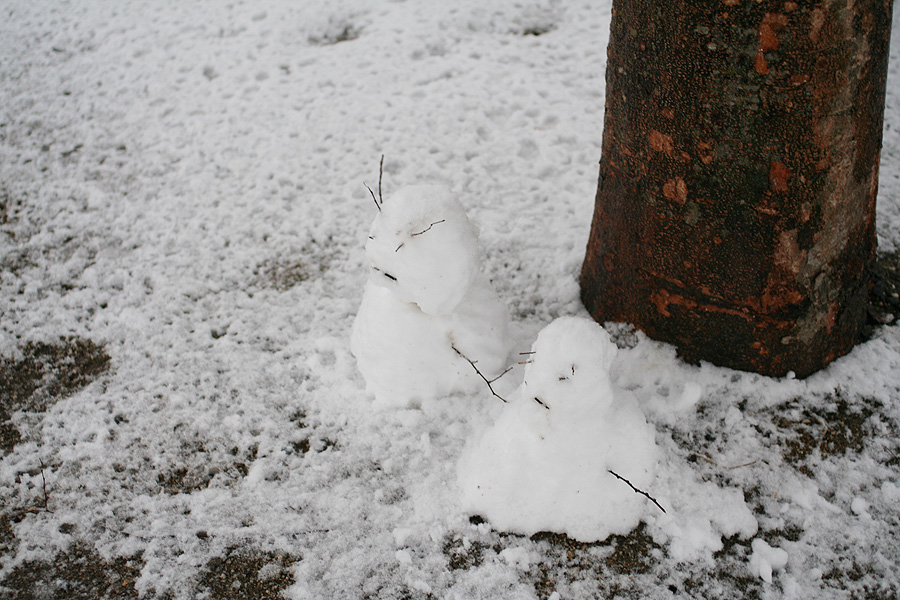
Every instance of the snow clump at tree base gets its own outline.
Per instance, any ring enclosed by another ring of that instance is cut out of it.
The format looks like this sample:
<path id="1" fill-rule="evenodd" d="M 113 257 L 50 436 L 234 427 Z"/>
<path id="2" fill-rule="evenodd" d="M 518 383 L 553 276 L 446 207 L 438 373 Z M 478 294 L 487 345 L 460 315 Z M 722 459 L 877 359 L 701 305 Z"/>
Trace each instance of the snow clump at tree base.
<path id="1" fill-rule="evenodd" d="M 630 532 L 647 512 L 660 510 L 635 490 L 647 490 L 654 480 L 657 458 L 654 430 L 647 422 L 635 399 L 628 392 L 614 389 L 608 372 L 618 350 L 602 327 L 591 320 L 563 316 L 543 329 L 535 342 L 522 386 L 494 425 L 464 451 L 458 466 L 458 480 L 462 491 L 464 508 L 483 517 L 498 529 L 530 535 L 542 531 L 560 532 L 580 541 L 592 541 Z"/>
<path id="2" fill-rule="evenodd" d="M 472 392 L 482 383 L 470 359 L 484 376 L 498 376 L 506 364 L 510 347 L 507 310 L 483 272 L 477 232 L 460 203 L 450 191 L 440 186 L 418 185 L 401 189 L 385 202 L 376 201 L 378 212 L 370 231 L 366 251 L 372 269 L 352 331 L 351 349 L 377 407 L 410 407 L 425 399 L 435 398 L 458 392 Z"/>

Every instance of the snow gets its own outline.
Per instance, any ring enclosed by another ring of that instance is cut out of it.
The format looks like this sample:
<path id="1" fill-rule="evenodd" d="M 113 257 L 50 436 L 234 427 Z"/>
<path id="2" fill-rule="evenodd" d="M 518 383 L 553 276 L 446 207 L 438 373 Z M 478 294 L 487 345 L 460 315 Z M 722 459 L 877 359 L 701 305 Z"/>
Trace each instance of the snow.
<path id="1" fill-rule="evenodd" d="M 752 544 L 752 554 L 750 560 L 750 569 L 753 574 L 759 577 L 768 584 L 771 584 L 773 580 L 773 574 L 784 569 L 788 562 L 789 556 L 787 552 L 780 548 L 774 548 L 770 546 L 762 539 L 755 539 Z"/>
<path id="2" fill-rule="evenodd" d="M 50 562 L 84 542 L 106 563 L 129 557 L 141 567 L 134 588 L 146 597 L 191 598 L 204 594 L 203 574 L 233 548 L 291 558 L 286 598 L 550 598 L 733 596 L 735 578 L 762 598 L 892 597 L 900 591 L 897 468 L 900 384 L 900 324 L 887 325 L 847 356 L 807 380 L 775 379 L 679 361 L 672 349 L 616 324 L 605 325 L 618 350 L 608 370 L 616 398 L 631 396 L 652 430 L 658 454 L 654 479 L 627 478 L 659 502 L 665 513 L 620 483 L 636 510 L 639 532 L 589 545 L 499 532 L 500 524 L 472 519 L 457 481 L 457 466 L 468 448 L 518 410 L 546 420 L 547 410 L 515 391 L 540 385 L 519 365 L 493 385 L 509 406 L 494 397 L 468 363 L 434 341 L 473 314 L 442 291 L 417 304 L 417 290 L 375 284 L 367 238 L 374 219 L 390 220 L 390 202 L 423 182 L 448 190 L 479 234 L 478 269 L 466 255 L 442 257 L 459 267 L 449 287 L 462 295 L 466 275 L 486 281 L 508 312 L 513 362 L 558 317 L 587 317 L 578 299 L 578 274 L 590 226 L 602 132 L 605 54 L 611 4 L 548 1 L 372 2 L 362 0 L 232 3 L 10 1 L 3 4 L 0 35 L 0 357 L 22 362 L 30 345 L 92 339 L 110 356 L 109 369 L 75 392 L 9 414 L 22 439 L 0 461 L 0 583 L 35 561 Z M 422 362 L 450 358 L 457 375 L 432 388 L 381 394 L 393 409 L 380 411 L 374 390 L 351 351 L 351 336 L 365 299 L 393 323 L 409 321 L 410 347 L 398 331 L 368 333 L 383 340 L 395 361 L 419 346 Z M 877 217 L 880 248 L 900 250 L 900 13 L 895 12 Z M 463 214 L 453 207 L 404 230 L 420 246 L 469 231 L 436 221 Z M 624 571 L 616 561 L 627 544 L 638 544 L 645 562 Z M 363 183 L 373 184 L 384 153 L 382 216 Z M 405 252 L 382 247 L 378 261 Z"/>
<path id="3" fill-rule="evenodd" d="M 486 377 L 497 377 L 505 367 L 510 348 L 507 310 L 483 272 L 477 232 L 468 219 L 462 206 L 449 189 L 438 186 L 406 186 L 384 203 L 376 200 L 377 212 L 366 245 L 371 271 L 354 324 L 351 337 L 351 350 L 366 381 L 366 387 L 380 407 L 415 407 L 422 399 L 432 399 L 462 391 L 472 391 L 479 372 Z"/>
<path id="4" fill-rule="evenodd" d="M 544 531 L 560 532 L 580 541 L 604 540 L 611 534 L 625 534 L 635 528 L 649 508 L 630 486 L 643 490 L 651 488 L 656 470 L 657 452 L 654 433 L 632 394 L 614 390 L 608 374 L 617 350 L 602 327 L 589 319 L 562 316 L 541 330 L 532 348 L 521 387 L 494 424 L 464 451 L 457 470 L 463 508 L 470 513 L 480 515 L 501 530 L 530 535 Z"/>

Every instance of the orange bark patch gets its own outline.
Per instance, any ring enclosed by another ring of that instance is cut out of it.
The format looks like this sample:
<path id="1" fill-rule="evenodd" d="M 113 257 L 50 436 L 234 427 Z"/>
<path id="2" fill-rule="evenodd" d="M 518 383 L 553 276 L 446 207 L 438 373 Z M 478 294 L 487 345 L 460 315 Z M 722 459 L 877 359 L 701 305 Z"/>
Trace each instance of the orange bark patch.
<path id="1" fill-rule="evenodd" d="M 701 141 L 697 143 L 696 149 L 701 161 L 705 164 L 711 164 L 714 158 L 715 153 L 712 144 L 708 142 Z"/>
<path id="2" fill-rule="evenodd" d="M 665 317 L 671 317 L 672 315 L 667 308 L 671 305 L 680 306 L 690 310 L 697 308 L 697 303 L 682 296 L 677 294 L 672 294 L 664 289 L 660 289 L 651 295 L 651 300 L 656 306 L 658 312 Z"/>
<path id="3" fill-rule="evenodd" d="M 779 31 L 786 26 L 788 22 L 788 18 L 786 15 L 778 13 L 767 13 L 764 17 L 763 22 L 771 26 L 774 31 Z"/>
<path id="4" fill-rule="evenodd" d="M 651 130 L 649 134 L 649 142 L 652 149 L 658 152 L 663 152 L 671 156 L 674 149 L 674 145 L 671 136 L 667 135 L 655 130 Z"/>
<path id="5" fill-rule="evenodd" d="M 780 44 L 778 37 L 777 32 L 787 25 L 788 19 L 786 15 L 778 13 L 766 13 L 757 30 L 758 34 L 759 42 L 754 62 L 754 68 L 759 74 L 764 75 L 769 72 L 768 65 L 764 53 L 776 50 Z"/>
<path id="6" fill-rule="evenodd" d="M 798 274 L 806 258 L 806 252 L 800 249 L 798 242 L 798 232 L 796 228 L 788 231 L 784 231 L 779 234 L 778 244 L 774 252 L 775 263 L 789 272 L 793 274 Z"/>
<path id="7" fill-rule="evenodd" d="M 770 164 L 769 179 L 770 187 L 777 192 L 786 192 L 789 187 L 789 179 L 791 174 L 785 165 L 779 162 L 773 162 Z"/>
<path id="8" fill-rule="evenodd" d="M 675 178 L 666 182 L 663 186 L 663 193 L 665 197 L 671 201 L 682 204 L 686 201 L 688 193 L 688 189 L 684 180 L 679 177 L 675 177 Z"/>
<path id="9" fill-rule="evenodd" d="M 769 73 L 769 68 L 762 49 L 758 47 L 756 54 L 754 62 L 754 67 L 757 72 L 761 75 L 765 75 Z"/>
<path id="10" fill-rule="evenodd" d="M 816 42 L 818 41 L 819 34 L 825 19 L 824 10 L 816 8 L 810 12 L 810 29 L 809 36 L 811 41 Z"/>
<path id="11" fill-rule="evenodd" d="M 759 44 L 759 48 L 763 51 L 772 51 L 777 49 L 779 45 L 779 41 L 776 33 L 772 26 L 764 21 L 760 26 L 758 30 Z"/>

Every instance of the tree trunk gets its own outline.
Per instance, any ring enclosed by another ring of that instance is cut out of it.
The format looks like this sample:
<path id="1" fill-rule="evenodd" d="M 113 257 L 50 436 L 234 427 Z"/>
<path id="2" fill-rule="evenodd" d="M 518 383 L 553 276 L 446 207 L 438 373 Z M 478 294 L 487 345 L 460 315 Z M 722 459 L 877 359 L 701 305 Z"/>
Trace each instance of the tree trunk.
<path id="1" fill-rule="evenodd" d="M 853 348 L 865 319 L 868 287 L 867 270 L 876 250 L 875 209 L 893 0 L 614 0 L 608 56 L 605 125 L 596 205 L 581 280 L 583 302 L 597 321 L 631 322 L 653 338 L 673 343 L 683 357 L 776 376 L 792 372 L 804 378 Z"/>

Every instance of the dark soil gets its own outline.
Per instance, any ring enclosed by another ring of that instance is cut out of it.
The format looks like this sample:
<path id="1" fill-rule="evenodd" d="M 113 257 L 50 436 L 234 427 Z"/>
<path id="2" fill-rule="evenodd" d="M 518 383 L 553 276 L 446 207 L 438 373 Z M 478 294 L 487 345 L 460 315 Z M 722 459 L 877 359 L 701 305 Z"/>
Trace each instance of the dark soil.
<path id="1" fill-rule="evenodd" d="M 809 465 L 809 460 L 817 451 L 819 458 L 824 459 L 834 455 L 843 455 L 849 452 L 860 452 L 863 448 L 867 433 L 866 423 L 875 412 L 877 407 L 872 404 L 858 402 L 852 405 L 843 398 L 838 398 L 834 408 L 803 408 L 799 418 L 787 418 L 781 415 L 790 413 L 790 406 L 780 407 L 773 415 L 773 423 L 781 430 L 790 434 L 782 453 L 785 461 L 809 476 L 814 475 Z"/>
<path id="2" fill-rule="evenodd" d="M 28 343 L 21 349 L 24 356 L 20 361 L 0 357 L 0 451 L 8 452 L 21 440 L 21 434 L 10 421 L 12 413 L 19 410 L 42 413 L 51 404 L 78 391 L 93 381 L 109 368 L 110 358 L 102 347 L 89 340 L 74 338 L 64 338 L 53 344 Z"/>
<path id="3" fill-rule="evenodd" d="M 140 573 L 142 562 L 139 557 L 129 559 L 119 558 L 107 563 L 92 547 L 84 543 L 77 543 L 66 552 L 57 554 L 52 562 L 38 561 L 26 562 L 14 569 L 2 583 L 0 590 L 0 600 L 122 600 L 139 598 L 134 584 Z"/>
<path id="4" fill-rule="evenodd" d="M 211 600 L 281 600 L 283 591 L 296 581 L 290 568 L 300 558 L 289 555 L 238 549 L 232 549 L 225 556 L 212 559 L 207 565 L 200 579 L 200 589 L 208 593 Z"/>

